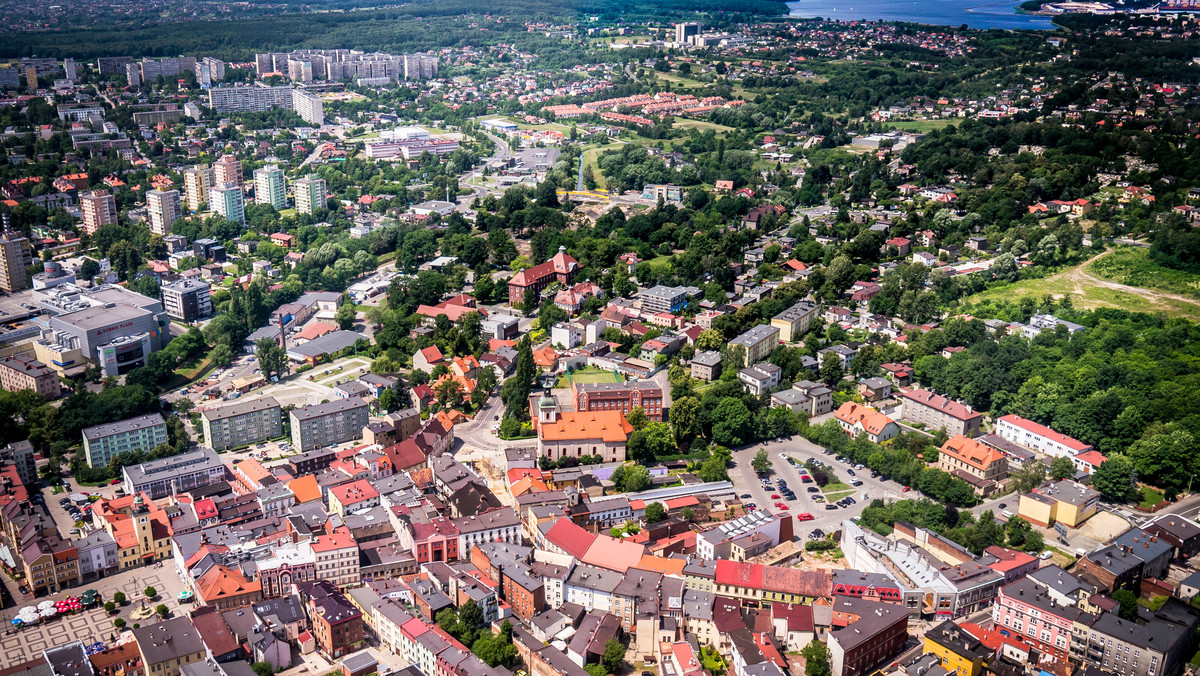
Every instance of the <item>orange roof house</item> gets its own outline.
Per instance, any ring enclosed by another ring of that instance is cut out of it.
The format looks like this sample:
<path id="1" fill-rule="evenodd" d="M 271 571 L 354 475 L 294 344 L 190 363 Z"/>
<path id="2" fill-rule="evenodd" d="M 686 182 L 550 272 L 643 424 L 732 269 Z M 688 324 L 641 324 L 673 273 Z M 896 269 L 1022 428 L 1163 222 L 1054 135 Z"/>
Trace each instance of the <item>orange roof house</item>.
<path id="1" fill-rule="evenodd" d="M 222 610 L 231 609 L 262 600 L 261 583 L 258 579 L 250 580 L 238 569 L 220 565 L 216 565 L 209 569 L 196 581 L 195 590 L 199 601 L 205 605 L 213 605 Z"/>
<path id="2" fill-rule="evenodd" d="M 999 450 L 963 435 L 956 435 L 945 442 L 941 448 L 938 464 L 940 468 L 972 485 L 977 494 L 986 495 L 992 492 L 998 487 L 997 483 L 1008 475 L 1008 464 L 1005 455 Z"/>
<path id="3" fill-rule="evenodd" d="M 533 352 L 534 361 L 537 366 L 553 371 L 557 364 L 558 353 L 548 345 L 539 350 Z"/>
<path id="4" fill-rule="evenodd" d="M 852 402 L 845 402 L 835 411 L 834 416 L 846 433 L 855 436 L 864 432 L 872 442 L 879 443 L 895 437 L 899 434 L 899 426 L 889 417 L 870 407 Z"/>
<path id="5" fill-rule="evenodd" d="M 322 500 L 322 493 L 320 487 L 316 479 L 315 475 L 306 475 L 295 479 L 287 483 L 288 488 L 293 494 L 297 503 L 304 503 Z"/>

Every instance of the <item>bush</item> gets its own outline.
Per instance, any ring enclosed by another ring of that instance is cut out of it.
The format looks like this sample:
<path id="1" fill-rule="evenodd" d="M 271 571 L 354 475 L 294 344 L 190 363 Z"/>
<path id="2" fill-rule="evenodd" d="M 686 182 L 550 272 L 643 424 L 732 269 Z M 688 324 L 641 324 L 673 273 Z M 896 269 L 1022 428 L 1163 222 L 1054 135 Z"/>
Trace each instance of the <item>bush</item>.
<path id="1" fill-rule="evenodd" d="M 123 605 L 126 601 L 126 595 L 122 592 L 119 591 L 114 593 L 113 597 L 113 601 L 118 605 Z"/>
<path id="2" fill-rule="evenodd" d="M 118 629 L 122 629 L 126 626 L 126 622 L 123 618 L 118 618 L 113 621 L 113 625 Z"/>
<path id="3" fill-rule="evenodd" d="M 152 586 L 148 586 L 144 589 L 144 593 L 147 598 L 152 599 L 157 596 L 157 590 Z"/>
<path id="4" fill-rule="evenodd" d="M 104 603 L 104 609 L 107 613 L 111 614 L 116 611 L 116 604 L 111 601 Z"/>
<path id="5" fill-rule="evenodd" d="M 155 612 L 162 618 L 166 618 L 170 611 L 168 607 L 164 604 L 160 604 L 156 606 Z"/>
<path id="6" fill-rule="evenodd" d="M 828 551 L 836 548 L 838 544 L 831 539 L 820 539 L 822 540 L 808 541 L 805 545 L 805 550 L 813 552 L 824 551 Z"/>

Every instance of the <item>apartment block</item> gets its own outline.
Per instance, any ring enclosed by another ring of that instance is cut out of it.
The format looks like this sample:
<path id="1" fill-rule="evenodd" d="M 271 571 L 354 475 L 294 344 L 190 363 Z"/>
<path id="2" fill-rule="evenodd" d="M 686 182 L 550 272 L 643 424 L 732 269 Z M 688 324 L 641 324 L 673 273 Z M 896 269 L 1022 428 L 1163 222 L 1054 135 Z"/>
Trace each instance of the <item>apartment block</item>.
<path id="1" fill-rule="evenodd" d="M 6 233 L 0 240 L 0 289 L 11 293 L 27 288 L 26 270 L 32 263 L 32 253 L 28 240 L 13 233 Z"/>
<path id="2" fill-rule="evenodd" d="M 85 456 L 89 465 L 94 468 L 107 466 L 112 459 L 121 453 L 132 452 L 147 452 L 159 445 L 167 443 L 168 439 L 165 422 L 160 413 L 152 414 L 87 428 L 82 431 Z"/>
<path id="3" fill-rule="evenodd" d="M 368 404 L 364 399 L 355 397 L 350 399 L 333 401 L 327 403 L 309 406 L 291 411 L 290 420 L 292 443 L 301 453 L 323 446 L 329 446 L 359 438 L 368 421 Z"/>
<path id="4" fill-rule="evenodd" d="M 172 225 L 181 217 L 181 198 L 178 190 L 151 190 L 146 193 L 147 209 L 151 233 L 165 236 L 170 234 Z"/>
<path id="5" fill-rule="evenodd" d="M 161 459 L 124 467 L 122 471 L 124 488 L 127 494 L 145 493 L 151 500 L 155 500 L 222 481 L 226 479 L 226 469 L 216 452 L 208 448 L 202 447 L 196 450 Z"/>
<path id="6" fill-rule="evenodd" d="M 1052 457 L 1069 457 L 1092 450 L 1092 446 L 1060 433 L 1050 428 L 1019 416 L 1010 414 L 1002 417 L 997 421 L 996 434 L 1008 441 Z"/>
<path id="7" fill-rule="evenodd" d="M 983 418 L 982 414 L 972 411 L 969 407 L 927 390 L 913 390 L 899 394 L 902 404 L 901 418 L 909 422 L 922 424 L 929 430 L 944 430 L 951 436 L 962 435 L 973 437 L 979 434 Z"/>
<path id="8" fill-rule="evenodd" d="M 297 213 L 304 214 L 313 214 L 319 209 L 325 208 L 326 202 L 327 189 L 325 180 L 312 173 L 294 182 L 294 196 Z"/>
<path id="9" fill-rule="evenodd" d="M 188 208 L 192 211 L 199 211 L 202 205 L 208 202 L 208 190 L 213 186 L 213 168 L 207 165 L 198 165 L 183 172 L 184 186 L 184 193 Z"/>
<path id="10" fill-rule="evenodd" d="M 228 450 L 283 436 L 283 419 L 281 405 L 272 396 L 259 399 L 239 402 L 229 406 L 207 410 L 202 413 L 202 425 L 206 444 L 211 448 L 219 450 Z"/>
<path id="11" fill-rule="evenodd" d="M 769 356 L 779 342 L 780 330 L 774 326 L 765 324 L 755 326 L 732 340 L 729 344 L 733 346 L 742 346 L 745 350 L 745 360 L 739 366 L 743 368 L 748 367 Z"/>
<path id="12" fill-rule="evenodd" d="M 92 234 L 100 227 L 117 223 L 117 211 L 115 199 L 107 190 L 97 190 L 85 193 L 78 196 L 83 219 L 83 228 L 86 234 Z"/>
<path id="13" fill-rule="evenodd" d="M 255 203 L 269 205 L 278 210 L 287 209 L 286 186 L 283 171 L 276 165 L 269 165 L 254 171 Z"/>
<path id="14" fill-rule="evenodd" d="M 793 342 L 809 330 L 812 320 L 816 315 L 817 307 L 813 302 L 801 301 L 771 319 L 771 325 L 779 329 L 779 339 L 784 342 Z"/>
<path id="15" fill-rule="evenodd" d="M 233 184 L 239 187 L 243 185 L 242 163 L 233 155 L 227 154 L 221 157 L 217 162 L 213 163 L 212 170 L 212 180 L 211 185 L 216 186 L 223 186 L 229 184 Z"/>
<path id="16" fill-rule="evenodd" d="M 245 223 L 243 194 L 240 185 L 227 183 L 209 190 L 210 201 L 209 206 L 214 213 L 223 217 L 230 222 Z"/>
<path id="17" fill-rule="evenodd" d="M 61 394 L 61 386 L 57 373 L 37 360 L 21 355 L 14 355 L 0 359 L 0 388 L 10 392 L 17 392 L 23 390 L 33 390 L 48 400 L 57 399 Z"/>

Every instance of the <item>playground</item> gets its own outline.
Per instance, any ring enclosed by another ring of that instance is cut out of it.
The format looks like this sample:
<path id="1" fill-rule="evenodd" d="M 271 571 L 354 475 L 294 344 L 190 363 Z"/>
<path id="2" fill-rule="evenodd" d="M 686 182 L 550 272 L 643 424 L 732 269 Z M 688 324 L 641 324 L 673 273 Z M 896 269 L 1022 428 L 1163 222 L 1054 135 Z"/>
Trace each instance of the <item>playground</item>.
<path id="1" fill-rule="evenodd" d="M 569 388 L 572 382 L 585 383 L 618 383 L 622 382 L 622 378 L 614 372 L 590 367 L 568 372 L 560 377 L 556 384 L 555 388 Z"/>

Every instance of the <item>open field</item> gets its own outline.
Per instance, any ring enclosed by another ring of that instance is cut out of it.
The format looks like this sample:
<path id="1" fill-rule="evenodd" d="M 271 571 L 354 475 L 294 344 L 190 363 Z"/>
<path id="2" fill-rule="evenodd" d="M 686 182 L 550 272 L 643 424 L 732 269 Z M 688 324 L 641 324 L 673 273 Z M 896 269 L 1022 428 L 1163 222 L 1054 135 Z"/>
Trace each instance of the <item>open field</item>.
<path id="1" fill-rule="evenodd" d="M 1200 302 L 1200 275 L 1164 267 L 1150 259 L 1148 249 L 1140 247 L 1121 246 L 1110 253 L 1090 263 L 1087 267 L 1087 273 L 1106 280 L 1131 286 L 1152 289 L 1195 299 Z"/>
<path id="2" fill-rule="evenodd" d="M 696 129 L 700 131 L 712 130 L 719 134 L 733 131 L 734 128 L 701 120 L 697 120 L 677 117 L 673 125 L 674 128 L 689 129 Z"/>
<path id="3" fill-rule="evenodd" d="M 962 123 L 958 120 L 944 119 L 938 120 L 921 120 L 899 121 L 888 121 L 884 125 L 893 127 L 897 129 L 922 133 L 927 133 L 935 130 L 939 130 L 957 123 Z"/>
<path id="4" fill-rule="evenodd" d="M 1114 308 L 1135 312 L 1157 313 L 1162 312 L 1170 316 L 1179 316 L 1191 319 L 1200 319 L 1200 300 L 1156 290 L 1123 284 L 1099 278 L 1091 273 L 1090 268 L 1096 257 L 1084 263 L 1046 278 L 1019 282 L 1011 285 L 991 289 L 965 299 L 967 304 L 990 301 L 1016 302 L 1025 297 L 1032 297 L 1039 300 L 1047 294 L 1060 298 L 1069 294 L 1075 306 L 1083 309 Z"/>

